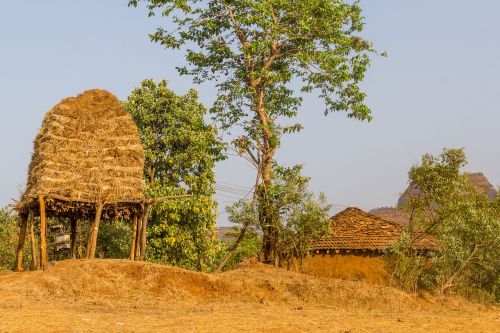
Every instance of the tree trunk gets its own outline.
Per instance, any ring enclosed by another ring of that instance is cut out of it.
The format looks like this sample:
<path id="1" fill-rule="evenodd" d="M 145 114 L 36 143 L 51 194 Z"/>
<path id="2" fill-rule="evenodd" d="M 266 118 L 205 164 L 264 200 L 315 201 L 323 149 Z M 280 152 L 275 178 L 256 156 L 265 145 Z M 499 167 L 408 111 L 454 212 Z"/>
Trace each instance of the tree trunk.
<path id="1" fill-rule="evenodd" d="M 260 171 L 263 183 L 259 192 L 259 222 L 263 231 L 263 244 L 262 248 L 263 262 L 269 264 L 276 265 L 277 254 L 278 230 L 276 225 L 277 221 L 274 217 L 273 204 L 272 199 L 269 194 L 269 190 L 272 184 L 272 168 L 273 158 L 276 150 L 275 145 L 272 141 L 274 135 L 271 129 L 270 120 L 265 108 L 264 95 L 264 89 L 261 87 L 257 89 L 255 97 L 255 110 L 261 126 L 263 143 L 261 150 L 262 157 Z"/>

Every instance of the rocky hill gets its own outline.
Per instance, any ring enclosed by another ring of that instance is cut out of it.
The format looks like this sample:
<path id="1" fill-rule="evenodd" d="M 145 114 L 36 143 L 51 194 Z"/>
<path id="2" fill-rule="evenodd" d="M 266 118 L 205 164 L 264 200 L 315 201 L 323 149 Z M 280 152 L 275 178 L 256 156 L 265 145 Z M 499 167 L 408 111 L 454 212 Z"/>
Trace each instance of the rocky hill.
<path id="1" fill-rule="evenodd" d="M 409 215 L 400 211 L 396 208 L 402 206 L 410 196 L 418 195 L 419 190 L 415 185 L 410 184 L 400 197 L 398 200 L 396 207 L 383 207 L 373 209 L 368 213 L 370 213 L 386 220 L 400 223 L 406 226 L 409 222 Z M 498 193 L 494 186 L 489 181 L 483 173 L 478 172 L 476 173 L 466 173 L 477 192 L 482 194 L 486 194 L 490 200 L 494 199 Z"/>

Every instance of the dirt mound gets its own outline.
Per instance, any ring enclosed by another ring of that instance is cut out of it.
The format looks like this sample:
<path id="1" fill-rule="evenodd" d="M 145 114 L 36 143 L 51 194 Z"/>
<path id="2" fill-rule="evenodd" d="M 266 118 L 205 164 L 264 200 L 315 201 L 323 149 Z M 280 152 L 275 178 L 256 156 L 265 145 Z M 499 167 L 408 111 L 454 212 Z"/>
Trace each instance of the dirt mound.
<path id="1" fill-rule="evenodd" d="M 121 260 L 68 260 L 56 263 L 46 272 L 28 272 L 17 274 L 7 274 L 0 277 L 0 292 L 4 293 L 25 295 L 36 297 L 95 299 L 100 298 L 122 299 L 126 298 L 135 299 L 139 298 L 200 301 L 215 300 L 237 300 L 243 302 L 271 302 L 275 303 L 304 302 L 343 306 L 350 305 L 357 306 L 361 305 L 388 308 L 414 307 L 419 305 L 420 300 L 416 297 L 391 288 L 369 285 L 359 282 L 317 278 L 267 266 L 256 262 L 251 262 L 235 270 L 219 274 L 205 274 L 168 266 Z"/>
<path id="2" fill-rule="evenodd" d="M 314 277 L 290 272 L 250 261 L 238 269 L 220 274 L 204 274 L 167 266 L 120 260 L 69 260 L 53 264 L 46 272 L 0 273 L 0 332 L 168 332 L 363 332 L 489 332 L 498 327 L 499 319 L 496 310 L 455 299 L 438 299 L 407 294 L 396 289 L 357 282 Z"/>

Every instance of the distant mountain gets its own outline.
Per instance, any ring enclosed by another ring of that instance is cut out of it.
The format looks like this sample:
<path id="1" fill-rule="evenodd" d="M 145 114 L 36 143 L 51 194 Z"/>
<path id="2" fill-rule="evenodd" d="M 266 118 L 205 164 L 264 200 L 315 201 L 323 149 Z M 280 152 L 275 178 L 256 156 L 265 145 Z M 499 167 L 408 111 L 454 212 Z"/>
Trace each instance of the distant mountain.
<path id="1" fill-rule="evenodd" d="M 483 173 L 478 172 L 476 173 L 466 173 L 477 192 L 482 194 L 486 194 L 490 200 L 494 199 L 498 193 L 494 186 L 491 184 Z M 396 222 L 406 226 L 409 222 L 409 214 L 401 212 L 395 207 L 381 207 L 370 210 L 369 213 L 389 221 Z M 414 184 L 410 184 L 397 201 L 397 207 L 401 207 L 409 197 L 418 195 L 419 190 Z"/>
<path id="2" fill-rule="evenodd" d="M 392 207 L 379 207 L 381 208 L 376 208 L 369 211 L 369 213 L 376 216 L 388 221 L 390 221 L 398 223 L 402 225 L 408 225 L 409 223 L 409 215 L 400 211 L 396 208 Z"/>
<path id="3" fill-rule="evenodd" d="M 478 193 L 485 194 L 487 194 L 489 199 L 492 200 L 495 198 L 498 193 L 498 192 L 495 188 L 488 180 L 483 173 L 479 172 L 477 173 L 468 173 L 469 178 Z"/>
<path id="4" fill-rule="evenodd" d="M 489 200 L 493 200 L 496 196 L 498 192 L 497 191 L 482 172 L 475 173 L 466 173 L 477 192 L 481 194 L 485 194 L 488 196 Z M 402 206 L 406 201 L 409 197 L 418 195 L 419 189 L 415 185 L 411 184 L 408 187 L 400 197 L 398 201 L 397 206 Z"/>
<path id="5" fill-rule="evenodd" d="M 237 228 L 235 227 L 221 227 L 217 228 L 217 229 L 219 241 L 220 240 L 228 242 L 231 242 L 235 240 L 235 238 L 234 234 L 237 230 Z"/>

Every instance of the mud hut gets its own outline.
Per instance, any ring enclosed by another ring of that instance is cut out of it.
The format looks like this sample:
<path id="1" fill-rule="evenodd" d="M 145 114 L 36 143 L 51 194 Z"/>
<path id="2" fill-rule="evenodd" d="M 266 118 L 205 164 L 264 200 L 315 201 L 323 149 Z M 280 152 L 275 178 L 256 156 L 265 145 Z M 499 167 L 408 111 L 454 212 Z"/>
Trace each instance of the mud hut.
<path id="1" fill-rule="evenodd" d="M 136 124 L 117 98 L 105 90 L 93 89 L 76 96 L 64 99 L 46 114 L 41 128 L 34 142 L 34 151 L 28 173 L 27 188 L 16 207 L 21 219 L 21 225 L 17 261 L 17 269 L 22 270 L 22 254 L 27 227 L 38 216 L 40 223 L 40 263 L 43 270 L 47 264 L 47 219 L 54 218 L 68 219 L 71 225 L 71 247 L 74 255 L 78 221 L 85 220 L 93 221 L 90 228 L 86 250 L 86 259 L 95 257 L 97 236 L 101 220 L 106 221 L 117 218 L 134 221 L 134 242 L 131 253 L 132 260 L 140 254 L 140 242 L 145 248 L 145 232 L 147 216 L 147 203 L 144 198 L 143 183 L 144 153 Z"/>
<path id="2" fill-rule="evenodd" d="M 315 275 L 347 279 L 361 280 L 384 284 L 388 275 L 384 267 L 384 250 L 397 242 L 404 228 L 401 224 L 385 220 L 356 208 L 351 207 L 333 216 L 331 220 L 331 233 L 310 245 L 310 254 L 303 261 L 303 271 Z M 439 248 L 437 241 L 433 236 L 422 233 L 415 233 L 414 248 L 424 255 Z"/>

